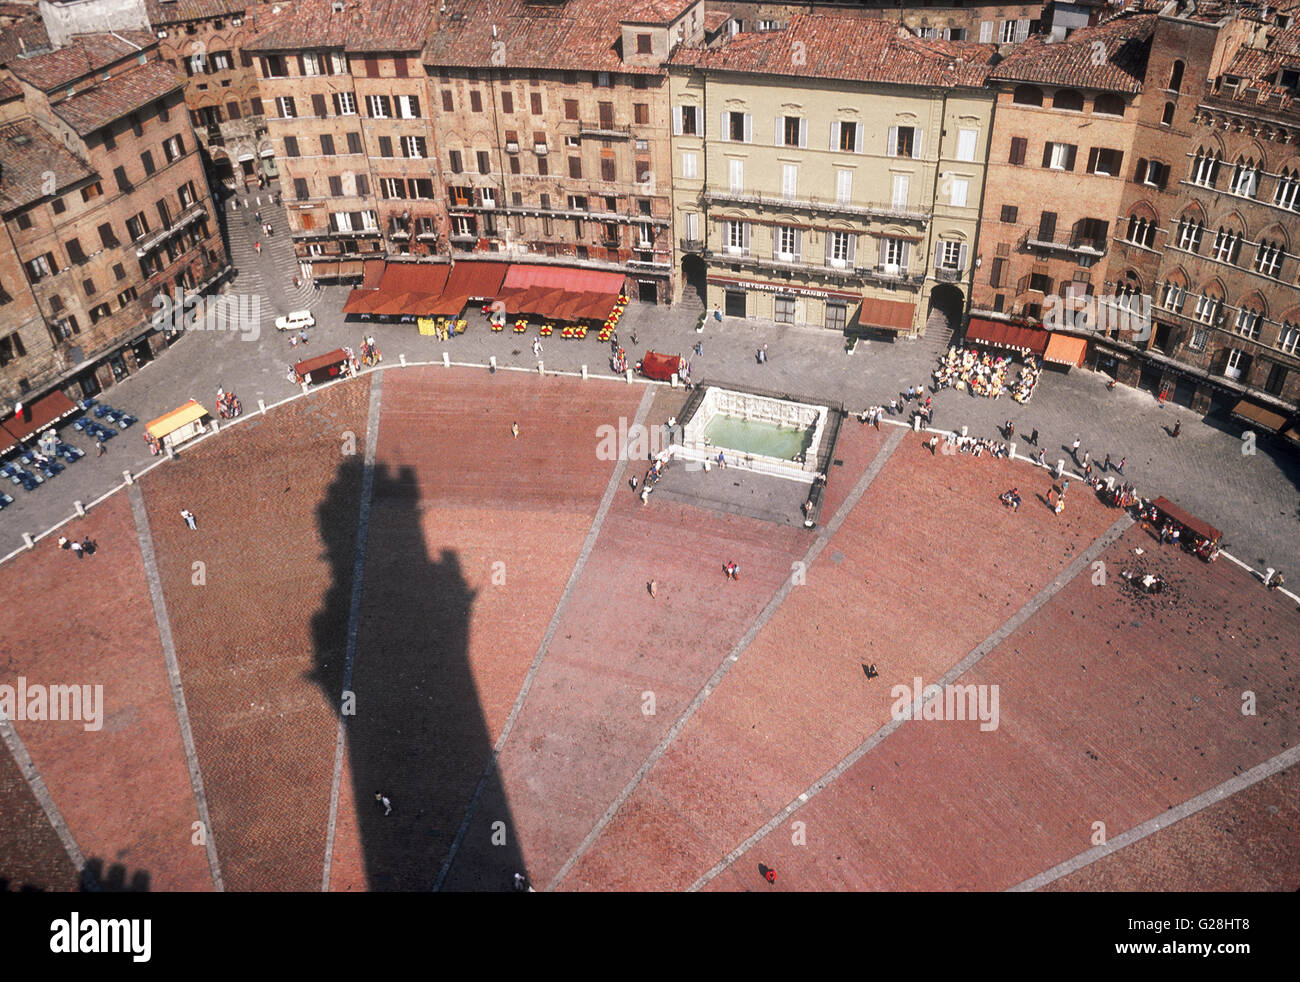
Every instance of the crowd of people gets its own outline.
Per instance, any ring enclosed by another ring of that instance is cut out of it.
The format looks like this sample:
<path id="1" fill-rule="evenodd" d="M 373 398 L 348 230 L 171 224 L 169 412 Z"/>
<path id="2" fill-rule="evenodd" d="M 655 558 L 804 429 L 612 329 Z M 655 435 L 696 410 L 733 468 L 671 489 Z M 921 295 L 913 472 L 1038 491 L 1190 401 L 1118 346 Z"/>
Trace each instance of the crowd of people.
<path id="1" fill-rule="evenodd" d="M 958 390 L 995 399 L 1008 392 L 1019 404 L 1028 403 L 1042 370 L 1042 364 L 1029 355 L 1025 355 L 1025 363 L 1015 380 L 1009 378 L 1015 364 L 1010 356 L 1001 355 L 996 357 L 986 352 L 982 353 L 976 349 L 951 347 L 933 374 L 935 385 L 938 390 L 950 386 Z"/>
<path id="2" fill-rule="evenodd" d="M 217 405 L 219 417 L 223 419 L 232 419 L 242 415 L 242 403 L 234 393 L 227 393 L 219 386 L 217 394 Z"/>

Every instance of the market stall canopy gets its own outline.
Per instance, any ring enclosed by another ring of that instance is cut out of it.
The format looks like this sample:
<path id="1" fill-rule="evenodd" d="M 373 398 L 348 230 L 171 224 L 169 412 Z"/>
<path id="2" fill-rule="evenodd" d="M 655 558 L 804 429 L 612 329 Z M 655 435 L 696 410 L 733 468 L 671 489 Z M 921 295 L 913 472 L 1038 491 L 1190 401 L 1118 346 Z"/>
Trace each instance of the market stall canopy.
<path id="1" fill-rule="evenodd" d="M 683 360 L 679 355 L 668 355 L 647 350 L 641 358 L 641 372 L 648 378 L 663 381 L 669 381 L 674 374 L 680 373 Z"/>
<path id="2" fill-rule="evenodd" d="M 583 320 L 602 321 L 609 317 L 625 284 L 624 274 L 564 267 L 513 263 L 504 276 L 499 295 L 510 315 L 524 314 L 570 321 Z"/>
<path id="3" fill-rule="evenodd" d="M 342 349 L 336 349 L 331 352 L 304 360 L 294 365 L 294 370 L 297 375 L 304 378 L 311 374 L 324 371 L 341 365 L 347 361 L 347 353 Z"/>
<path id="4" fill-rule="evenodd" d="M 182 406 L 163 415 L 148 423 L 146 427 L 148 433 L 156 439 L 161 440 L 166 436 L 209 415 L 206 409 L 195 400 L 191 400 Z"/>
<path id="5" fill-rule="evenodd" d="M 1286 427 L 1286 417 L 1256 404 L 1243 399 L 1236 404 L 1231 413 L 1272 433 L 1279 433 Z"/>
<path id="6" fill-rule="evenodd" d="M 1158 497 L 1151 503 L 1161 513 L 1197 535 L 1216 543 L 1221 538 L 1222 534 L 1219 530 L 1184 511 L 1164 497 Z"/>
<path id="7" fill-rule="evenodd" d="M 915 304 L 911 303 L 868 297 L 864 297 L 858 315 L 858 326 L 897 332 L 910 331 L 914 321 Z"/>
<path id="8" fill-rule="evenodd" d="M 1081 366 L 1084 360 L 1087 344 L 1086 338 L 1076 337 L 1058 333 L 1052 333 L 1043 355 L 1044 361 L 1076 367 Z"/>
<path id="9" fill-rule="evenodd" d="M 63 392 L 55 390 L 29 404 L 23 404 L 21 413 L 6 418 L 0 426 L 0 453 L 7 453 L 24 440 L 33 435 L 56 424 L 65 418 L 77 412 L 79 408 Z"/>
<path id="10" fill-rule="evenodd" d="M 501 290 L 508 268 L 508 263 L 484 261 L 460 261 L 453 264 L 444 289 L 444 297 L 451 298 L 461 297 L 480 300 L 496 298 Z"/>
<path id="11" fill-rule="evenodd" d="M 386 264 L 378 279 L 378 286 L 371 288 L 363 285 L 352 290 L 342 309 L 345 314 L 427 315 L 434 312 L 432 309 L 443 294 L 451 268 L 446 264 L 400 263 L 391 262 Z M 368 281 L 373 274 L 368 268 L 365 274 Z"/>
<path id="12" fill-rule="evenodd" d="M 1025 351 L 1041 357 L 1048 343 L 1048 333 L 1042 329 L 1018 326 L 1005 322 L 972 317 L 967 327 L 965 339 L 966 343 Z"/>

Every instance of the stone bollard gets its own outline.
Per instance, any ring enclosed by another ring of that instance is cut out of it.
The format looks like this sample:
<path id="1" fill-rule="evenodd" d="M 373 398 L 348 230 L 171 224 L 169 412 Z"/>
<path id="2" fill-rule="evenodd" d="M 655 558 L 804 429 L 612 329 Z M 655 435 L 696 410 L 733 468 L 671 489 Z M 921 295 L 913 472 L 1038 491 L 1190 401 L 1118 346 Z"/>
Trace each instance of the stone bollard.
<path id="1" fill-rule="evenodd" d="M 539 360 L 537 365 L 539 374 L 539 376 L 544 376 L 544 361 Z"/>
<path id="2" fill-rule="evenodd" d="M 581 376 L 583 380 L 588 380 L 588 366 L 584 364 L 581 367 Z"/>
<path id="3" fill-rule="evenodd" d="M 34 548 L 34 540 L 30 533 L 24 532 L 22 536 L 25 547 L 30 550 Z"/>
<path id="4" fill-rule="evenodd" d="M 919 414 L 913 417 L 913 426 L 914 432 L 919 432 L 921 428 L 921 418 Z"/>
<path id="5" fill-rule="evenodd" d="M 77 500 L 73 502 L 76 514 L 80 517 L 84 517 L 86 513 L 83 502 Z"/>
<path id="6" fill-rule="evenodd" d="M 497 363 L 496 356 L 492 355 L 489 359 L 489 370 L 491 373 L 495 373 L 497 369 Z"/>
<path id="7" fill-rule="evenodd" d="M 1015 442 L 1011 442 L 1008 447 L 1008 459 L 1014 459 L 1016 454 L 1017 445 Z"/>
<path id="8" fill-rule="evenodd" d="M 166 449 L 166 454 L 168 459 L 174 461 L 176 458 L 175 447 L 169 444 Z"/>
<path id="9" fill-rule="evenodd" d="M 1058 459 L 1058 461 L 1055 470 L 1055 475 L 1058 479 L 1062 476 L 1065 462 L 1064 458 Z"/>
<path id="10" fill-rule="evenodd" d="M 626 382 L 629 384 L 631 384 L 633 380 L 633 370 L 629 368 L 625 370 Z"/>
<path id="11" fill-rule="evenodd" d="M 442 356 L 443 364 L 445 368 L 451 368 L 450 356 L 448 351 L 444 351 Z"/>
<path id="12" fill-rule="evenodd" d="M 679 378 L 677 373 L 673 373 L 670 380 L 670 386 L 674 389 L 678 387 L 679 382 Z"/>
<path id="13" fill-rule="evenodd" d="M 963 438 L 967 437 L 968 433 L 968 428 L 966 425 L 962 425 L 960 432 L 960 436 Z"/>
<path id="14" fill-rule="evenodd" d="M 399 354 L 399 362 L 403 369 L 407 365 L 406 361 L 406 357 L 404 353 Z"/>
<path id="15" fill-rule="evenodd" d="M 1108 492 L 1113 492 L 1115 487 L 1115 479 L 1112 477 L 1107 477 L 1106 482 L 1106 487 Z"/>
<path id="16" fill-rule="evenodd" d="M 213 434 L 219 433 L 219 425 L 218 421 L 214 419 L 211 424 L 211 429 Z"/>
<path id="17" fill-rule="evenodd" d="M 259 410 L 262 414 L 266 414 L 266 407 L 265 403 L 263 399 L 259 398 L 258 403 Z"/>
<path id="18" fill-rule="evenodd" d="M 133 473 L 129 470 L 123 470 L 123 476 L 124 480 L 127 485 L 132 485 L 134 482 Z"/>
<path id="19" fill-rule="evenodd" d="M 309 384 L 307 381 L 301 382 L 302 394 L 306 395 L 309 391 Z"/>

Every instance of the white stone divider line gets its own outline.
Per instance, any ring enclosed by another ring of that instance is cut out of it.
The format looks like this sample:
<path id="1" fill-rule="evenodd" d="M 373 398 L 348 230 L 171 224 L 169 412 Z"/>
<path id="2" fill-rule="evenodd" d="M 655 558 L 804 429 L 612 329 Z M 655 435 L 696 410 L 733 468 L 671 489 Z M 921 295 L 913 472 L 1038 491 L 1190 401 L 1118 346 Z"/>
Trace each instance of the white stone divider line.
<path id="1" fill-rule="evenodd" d="M 163 652 L 176 714 L 181 734 L 197 812 L 206 835 L 206 852 L 214 886 L 217 891 L 225 891 L 214 833 L 195 745 L 176 652 L 146 509 L 139 484 L 131 484 L 127 494 L 135 523 L 145 573 Z"/>
<path id="2" fill-rule="evenodd" d="M 562 594 L 559 599 L 514 703 L 477 784 L 435 884 L 434 891 L 440 891 L 450 871 L 464 837 L 475 814 L 482 793 L 495 770 L 501 753 L 512 731 L 566 610 L 568 601 L 574 592 L 596 543 L 615 496 L 622 486 L 626 460 L 615 461 L 601 501 Z M 646 387 L 631 426 L 642 426 L 653 402 L 654 388 Z"/>
<path id="3" fill-rule="evenodd" d="M 322 880 L 322 892 L 328 892 L 337 827 L 338 806 L 346 742 L 346 717 L 342 712 L 343 692 L 351 691 L 357 644 L 373 486 L 382 398 L 383 375 L 379 375 L 371 383 L 368 411 L 361 497 L 359 509 L 349 608 L 342 690 L 337 696 L 340 700 L 335 752 Z"/>
<path id="4" fill-rule="evenodd" d="M 79 881 L 84 889 L 98 891 L 100 885 L 86 876 L 86 863 L 85 858 L 40 774 L 12 723 L 4 714 L 0 712 L 0 738 L 9 750 L 32 793 L 41 806 L 77 872 Z"/>
<path id="5" fill-rule="evenodd" d="M 631 779 L 548 884 L 547 891 L 555 890 L 597 839 L 654 766 L 664 755 L 682 730 L 712 692 L 723 680 L 742 654 L 794 589 L 791 577 L 786 577 L 762 611 L 638 769 Z M 861 499 L 893 453 L 903 442 L 903 431 L 899 430 L 890 436 L 829 523 L 819 526 L 816 537 L 803 558 L 804 569 L 809 568 Z"/>
<path id="6" fill-rule="evenodd" d="M 1259 783 L 1272 775 L 1300 763 L 1300 746 L 1295 746 L 1232 778 L 1108 840 L 1104 845 L 1095 846 L 1056 866 L 1009 888 L 1007 892 L 1023 892 L 1036 891 L 1063 877 L 1086 867 L 1114 853 Z"/>
<path id="7" fill-rule="evenodd" d="M 832 783 L 858 761 L 914 716 L 927 702 L 943 698 L 942 691 L 999 646 L 1054 596 L 1084 570 L 1107 548 L 1119 539 L 1135 522 L 1125 513 L 1094 541 L 1048 584 L 933 684 L 939 690 L 928 700 L 923 697 L 911 705 L 898 719 L 891 719 L 792 801 L 786 807 L 740 844 L 690 886 L 687 892 L 699 891 Z"/>

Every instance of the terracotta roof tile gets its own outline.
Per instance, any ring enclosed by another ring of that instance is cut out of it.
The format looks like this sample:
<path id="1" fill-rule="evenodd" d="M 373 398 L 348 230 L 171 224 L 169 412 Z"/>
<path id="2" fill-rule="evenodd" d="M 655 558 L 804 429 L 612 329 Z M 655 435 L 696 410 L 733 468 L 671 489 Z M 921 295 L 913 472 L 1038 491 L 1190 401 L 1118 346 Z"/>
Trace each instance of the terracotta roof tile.
<path id="1" fill-rule="evenodd" d="M 1266 46 L 1262 48 L 1240 48 L 1225 73 L 1253 81 L 1259 81 L 1272 75 L 1282 68 L 1300 70 L 1300 23 L 1285 30 L 1270 29 L 1267 36 Z"/>
<path id="2" fill-rule="evenodd" d="M 19 21 L 5 28 L 0 34 L 0 64 L 10 64 L 25 52 L 49 50 L 50 42 L 44 23 L 38 18 Z"/>
<path id="3" fill-rule="evenodd" d="M 8 66 L 14 75 L 43 91 L 50 92 L 96 72 L 125 58 L 138 54 L 140 49 L 156 46 L 156 39 L 152 33 L 145 31 L 122 31 L 117 34 L 91 34 L 78 36 L 69 44 L 38 56 L 10 59 Z"/>
<path id="4" fill-rule="evenodd" d="M 659 75 L 661 68 L 652 64 L 625 64 L 620 57 L 621 25 L 628 9 L 614 0 L 571 0 L 561 6 L 547 7 L 516 0 L 494 0 L 489 18 L 479 0 L 448 0 L 448 12 L 440 14 L 423 58 L 425 65 L 476 68 L 500 66 L 514 68 L 601 71 Z"/>
<path id="5" fill-rule="evenodd" d="M 1149 13 L 1133 16 L 1125 16 L 1072 33 L 1068 39 L 1049 43 L 1043 36 L 1033 36 L 1021 44 L 991 72 L 991 80 L 1028 82 L 1132 93 L 1141 92 L 1156 16 Z M 1099 42 L 1104 46 L 1100 49 L 1094 46 Z"/>
<path id="6" fill-rule="evenodd" d="M 850 81 L 935 86 L 983 86 L 989 72 L 989 63 L 997 50 L 991 45 L 918 38 L 886 21 L 847 16 L 825 15 L 795 15 L 784 30 L 738 34 L 719 48 L 681 47 L 674 54 L 671 64 L 718 70 Z"/>
<path id="7" fill-rule="evenodd" d="M 162 25 L 194 20 L 202 20 L 243 14 L 255 0 L 145 0 L 146 9 L 150 23 L 156 27 Z"/>
<path id="8" fill-rule="evenodd" d="M 0 79 L 0 102 L 3 102 L 22 97 L 23 91 L 21 87 L 17 83 L 10 79 Z"/>
<path id="9" fill-rule="evenodd" d="M 257 9 L 257 34 L 245 48 L 251 51 L 291 51 L 312 48 L 340 47 L 359 52 L 418 51 L 423 48 L 428 37 L 436 8 L 429 0 L 346 0 L 342 11 L 335 12 L 333 0 L 295 0 L 290 4 L 284 4 L 280 15 L 264 6 Z"/>
<path id="10" fill-rule="evenodd" d="M 26 119 L 0 127 L 0 211 L 8 212 L 46 197 L 44 188 L 46 171 L 56 174 L 56 190 L 65 188 L 94 175 L 94 171 L 69 151 L 32 120 Z"/>
<path id="11" fill-rule="evenodd" d="M 695 0 L 636 0 L 620 11 L 622 22 L 662 25 L 670 24 L 695 2 Z"/>
<path id="12" fill-rule="evenodd" d="M 155 60 L 144 66 L 114 77 L 53 105 L 54 112 L 83 136 L 102 126 L 158 99 L 184 85 L 184 77 L 170 66 Z"/>

